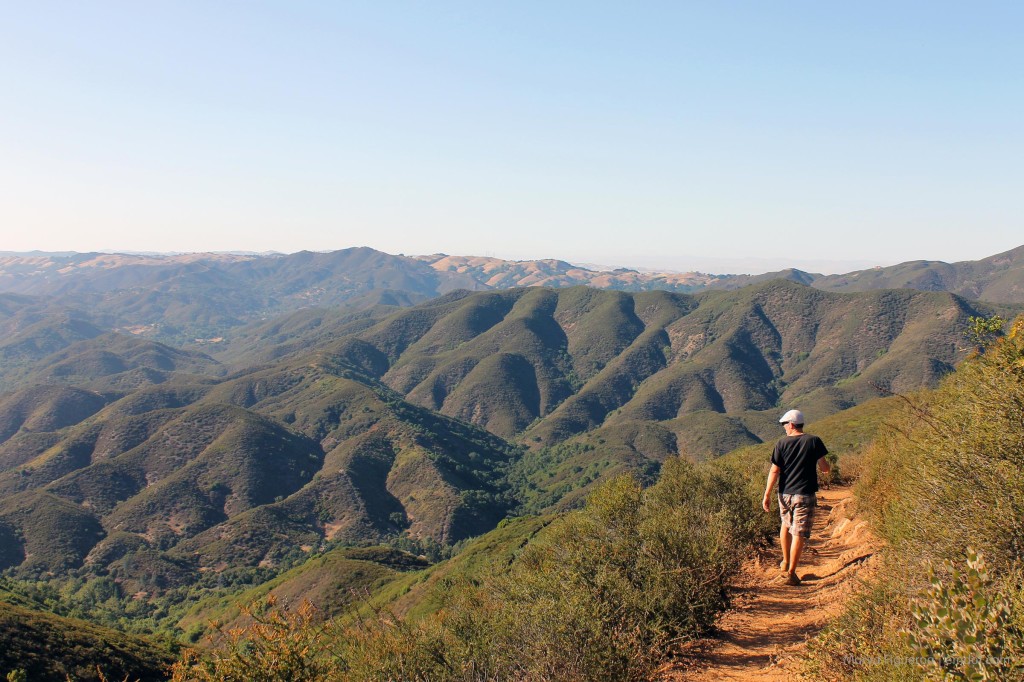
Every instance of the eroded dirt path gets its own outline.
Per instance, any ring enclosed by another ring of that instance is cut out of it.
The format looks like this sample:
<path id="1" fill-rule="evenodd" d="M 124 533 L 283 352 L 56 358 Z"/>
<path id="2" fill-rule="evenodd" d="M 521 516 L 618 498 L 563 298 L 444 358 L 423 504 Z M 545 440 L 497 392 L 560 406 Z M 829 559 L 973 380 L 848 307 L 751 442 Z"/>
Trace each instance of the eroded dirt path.
<path id="1" fill-rule="evenodd" d="M 773 551 L 754 558 L 744 567 L 735 584 L 733 609 L 725 613 L 719 623 L 717 636 L 687 645 L 677 660 L 667 666 L 661 678 L 663 682 L 708 682 L 722 680 L 755 680 L 778 681 L 799 679 L 799 662 L 808 639 L 818 633 L 825 624 L 838 613 L 850 592 L 874 567 L 874 555 L 879 545 L 863 520 L 849 518 L 853 500 L 849 487 L 834 487 L 818 493 L 818 506 L 813 531 L 797 573 L 804 581 L 800 586 L 792 587 L 781 584 L 782 574 L 778 566 L 782 556 L 776 544 Z"/>

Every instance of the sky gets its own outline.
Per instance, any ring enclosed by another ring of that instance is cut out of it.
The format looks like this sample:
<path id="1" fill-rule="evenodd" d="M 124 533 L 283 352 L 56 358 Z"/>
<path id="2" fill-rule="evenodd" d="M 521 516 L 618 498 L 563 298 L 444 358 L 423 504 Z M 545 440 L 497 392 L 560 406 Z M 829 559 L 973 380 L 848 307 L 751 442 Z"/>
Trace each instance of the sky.
<path id="1" fill-rule="evenodd" d="M 0 30 L 0 251 L 297 251 L 369 246 L 392 253 L 476 255 L 708 272 L 760 272 L 786 267 L 833 273 L 918 259 L 954 261 L 980 258 L 1024 245 L 1024 2 L 533 2 L 249 2 L 172 1 L 4 2 Z"/>

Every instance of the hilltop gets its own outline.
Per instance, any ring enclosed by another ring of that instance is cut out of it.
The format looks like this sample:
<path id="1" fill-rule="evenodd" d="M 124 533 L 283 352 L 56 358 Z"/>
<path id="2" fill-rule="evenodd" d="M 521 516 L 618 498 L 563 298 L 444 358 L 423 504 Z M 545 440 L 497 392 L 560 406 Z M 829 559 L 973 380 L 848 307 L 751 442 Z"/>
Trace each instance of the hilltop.
<path id="1" fill-rule="evenodd" d="M 840 275 L 816 276 L 811 283 L 814 287 L 834 291 L 863 291 L 879 289 L 908 288 L 929 291 L 948 291 L 970 299 L 997 302 L 1021 302 L 1024 298 L 1024 245 L 1006 252 L 975 261 L 964 261 L 950 264 L 936 261 L 913 261 L 893 266 L 853 272 Z"/>
<path id="2" fill-rule="evenodd" d="M 563 288 L 577 286 L 636 292 L 657 290 L 691 294 L 712 289 L 735 289 L 776 279 L 785 279 L 829 291 L 862 291 L 898 288 L 951 292 L 968 299 L 1007 303 L 1024 303 L 1024 247 L 977 261 L 954 263 L 917 261 L 837 275 L 821 275 L 793 269 L 754 275 L 739 275 L 640 271 L 627 268 L 593 269 L 554 259 L 515 261 L 494 258 L 440 254 L 421 256 L 393 255 L 363 247 L 320 253 L 304 251 L 292 254 L 165 254 L 57 253 L 0 254 L 0 293 L 42 296 L 56 303 L 88 310 L 107 327 L 175 343 L 216 343 L 243 325 L 309 307 L 342 308 L 352 313 L 380 306 L 409 306 L 458 289 L 488 290 L 535 286 Z"/>
<path id="3" fill-rule="evenodd" d="M 662 290 L 686 292 L 705 288 L 726 276 L 718 276 L 697 272 L 674 272 L 640 271 L 627 268 L 599 269 L 589 268 L 554 259 L 516 261 L 487 257 L 436 254 L 427 256 L 414 256 L 416 260 L 429 264 L 436 272 L 467 277 L 488 288 L 502 289 L 528 286 L 567 287 L 583 285 L 599 288 L 629 291 Z"/>

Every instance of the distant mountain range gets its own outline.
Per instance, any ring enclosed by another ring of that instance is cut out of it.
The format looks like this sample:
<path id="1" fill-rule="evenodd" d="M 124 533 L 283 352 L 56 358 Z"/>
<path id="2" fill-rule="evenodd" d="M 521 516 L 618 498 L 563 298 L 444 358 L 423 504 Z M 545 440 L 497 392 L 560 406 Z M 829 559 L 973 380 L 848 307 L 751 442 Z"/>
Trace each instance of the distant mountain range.
<path id="1" fill-rule="evenodd" d="M 458 289 L 483 290 L 538 286 L 562 288 L 581 285 L 623 291 L 663 290 L 690 294 L 709 289 L 733 289 L 774 279 L 786 279 L 829 291 L 860 291 L 901 288 L 954 293 L 968 299 L 1005 303 L 1024 303 L 1024 246 L 986 259 L 951 264 L 920 261 L 838 275 L 819 275 L 794 269 L 758 275 L 711 275 L 700 273 L 654 273 L 623 269 L 608 271 L 590 270 L 559 260 L 516 261 L 464 256 L 396 256 L 361 247 L 326 253 L 264 254 L 177 254 L 173 255 L 32 253 L 0 255 L 0 292 L 45 296 L 74 307 L 89 310 L 103 325 L 175 343 L 219 338 L 252 321 L 310 307 L 328 307 L 359 311 L 378 304 L 408 306 Z"/>

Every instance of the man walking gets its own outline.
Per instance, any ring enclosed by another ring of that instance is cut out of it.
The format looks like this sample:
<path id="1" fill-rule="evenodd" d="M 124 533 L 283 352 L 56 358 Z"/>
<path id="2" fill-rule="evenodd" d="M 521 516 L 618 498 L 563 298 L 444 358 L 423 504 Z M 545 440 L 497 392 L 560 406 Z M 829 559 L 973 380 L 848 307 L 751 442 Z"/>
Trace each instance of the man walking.
<path id="1" fill-rule="evenodd" d="M 804 419 L 802 412 L 794 409 L 785 413 L 780 420 L 787 434 L 776 443 L 771 459 L 771 466 L 763 499 L 763 507 L 766 512 L 770 512 L 770 494 L 777 481 L 780 488 L 778 492 L 781 519 L 780 540 L 783 557 L 780 567 L 787 574 L 786 585 L 800 585 L 796 571 L 805 543 L 810 536 L 818 487 L 816 465 L 825 475 L 831 471 L 825 456 L 828 452 L 821 439 L 816 436 L 803 433 Z"/>

